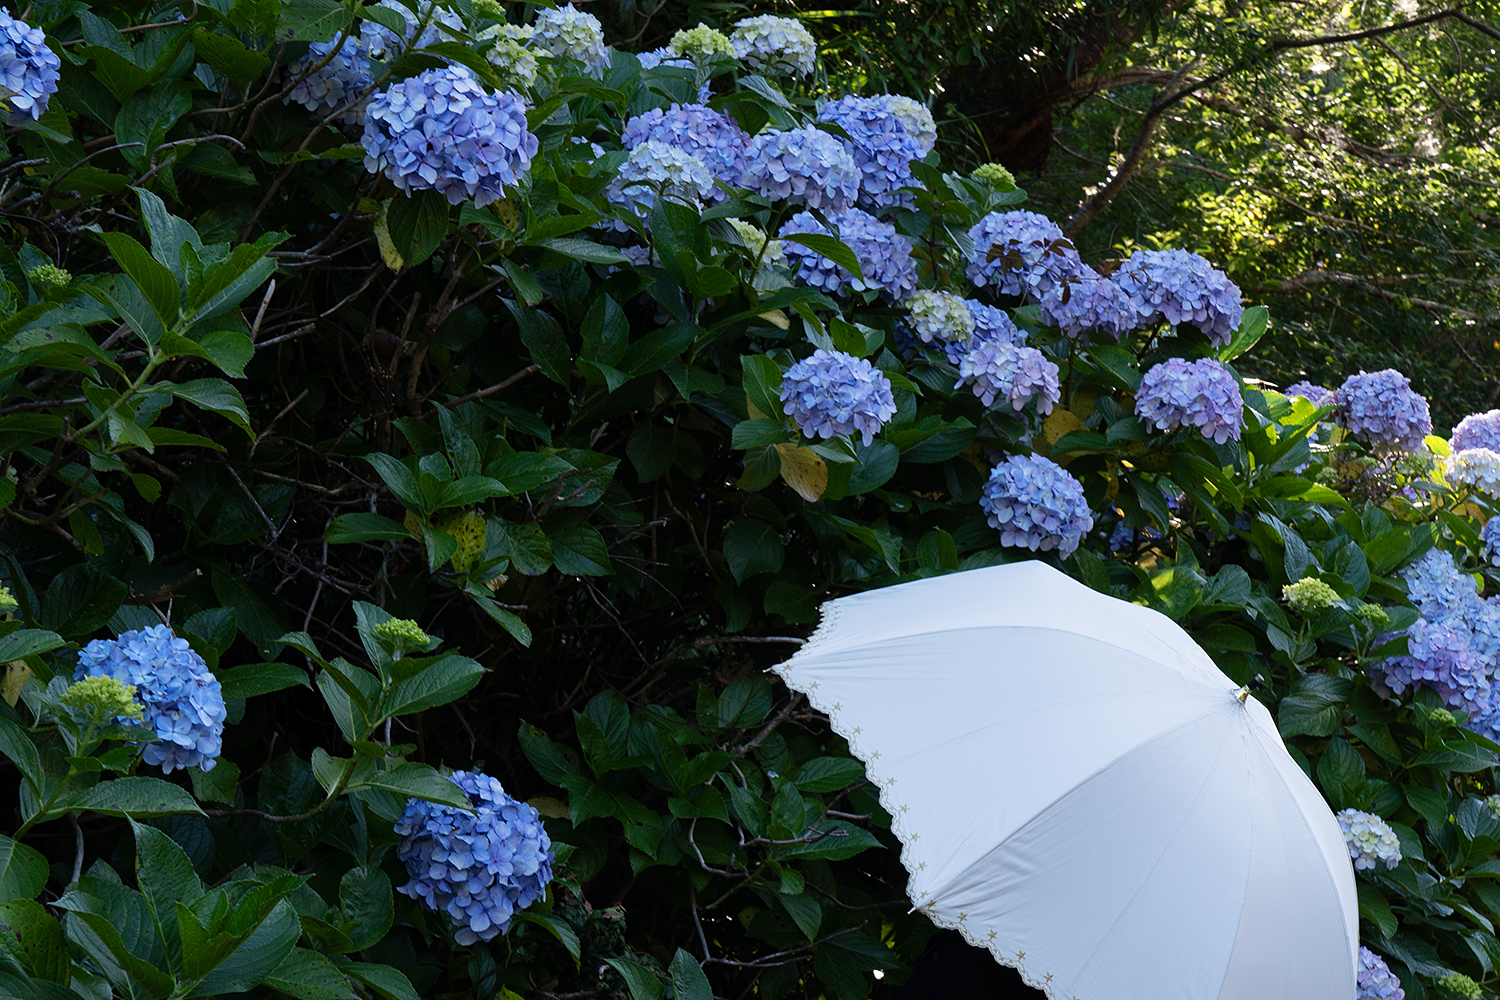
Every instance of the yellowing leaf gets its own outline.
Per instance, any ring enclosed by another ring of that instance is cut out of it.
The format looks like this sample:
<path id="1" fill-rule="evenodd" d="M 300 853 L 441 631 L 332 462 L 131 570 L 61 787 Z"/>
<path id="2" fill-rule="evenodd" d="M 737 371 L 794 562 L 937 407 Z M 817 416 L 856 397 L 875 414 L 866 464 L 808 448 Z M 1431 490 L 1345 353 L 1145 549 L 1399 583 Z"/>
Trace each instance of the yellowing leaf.
<path id="1" fill-rule="evenodd" d="M 748 416 L 753 419 L 767 419 L 768 415 L 761 411 L 747 395 L 747 406 Z"/>
<path id="2" fill-rule="evenodd" d="M 390 200 L 382 201 L 375 219 L 374 232 L 382 259 L 386 266 L 392 270 L 399 271 L 405 266 L 405 261 L 395 247 L 388 228 L 387 216 Z"/>
<path id="3" fill-rule="evenodd" d="M 1052 414 L 1047 417 L 1043 425 L 1044 434 L 1049 443 L 1054 444 L 1068 433 L 1085 429 L 1083 424 L 1075 414 L 1068 410 L 1055 410 Z"/>
<path id="4" fill-rule="evenodd" d="M 1098 395 L 1096 391 L 1086 388 L 1081 388 L 1073 393 L 1069 409 L 1080 421 L 1086 420 L 1093 411 Z"/>
<path id="5" fill-rule="evenodd" d="M 527 803 L 536 809 L 543 817 L 555 819 L 565 819 L 569 817 L 569 807 L 559 799 L 547 796 L 540 796 L 527 800 Z"/>
<path id="6" fill-rule="evenodd" d="M 1107 475 L 1107 487 L 1102 502 L 1108 503 L 1114 499 L 1118 494 L 1120 486 L 1120 479 L 1112 468 Z"/>
<path id="7" fill-rule="evenodd" d="M 516 205 L 510 199 L 504 199 L 494 204 L 497 216 L 502 223 L 512 230 L 516 231 L 520 230 L 520 214 Z"/>
<path id="8" fill-rule="evenodd" d="M 810 502 L 818 501 L 828 487 L 828 470 L 825 461 L 809 448 L 787 443 L 775 445 L 781 460 L 781 476 L 798 495 Z"/>
<path id="9" fill-rule="evenodd" d="M 0 694 L 10 706 L 14 707 L 17 703 L 22 690 L 32 675 L 32 670 L 22 661 L 18 660 L 8 663 L 3 681 L 0 685 Z"/>
<path id="10" fill-rule="evenodd" d="M 759 314 L 758 318 L 764 320 L 774 326 L 784 331 L 789 329 L 790 323 L 789 318 L 784 311 L 780 309 L 776 309 Z"/>

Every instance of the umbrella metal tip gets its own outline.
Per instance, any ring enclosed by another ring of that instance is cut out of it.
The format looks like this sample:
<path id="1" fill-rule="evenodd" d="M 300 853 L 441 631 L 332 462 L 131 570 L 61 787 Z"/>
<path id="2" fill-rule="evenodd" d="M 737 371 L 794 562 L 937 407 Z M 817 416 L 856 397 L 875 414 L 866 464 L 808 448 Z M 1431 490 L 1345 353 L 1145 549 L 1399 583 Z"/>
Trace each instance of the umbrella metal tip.
<path id="1" fill-rule="evenodd" d="M 1250 682 L 1244 685 L 1235 692 L 1235 697 L 1241 704 L 1245 704 L 1249 695 L 1264 686 L 1266 682 L 1262 675 L 1256 675 Z"/>

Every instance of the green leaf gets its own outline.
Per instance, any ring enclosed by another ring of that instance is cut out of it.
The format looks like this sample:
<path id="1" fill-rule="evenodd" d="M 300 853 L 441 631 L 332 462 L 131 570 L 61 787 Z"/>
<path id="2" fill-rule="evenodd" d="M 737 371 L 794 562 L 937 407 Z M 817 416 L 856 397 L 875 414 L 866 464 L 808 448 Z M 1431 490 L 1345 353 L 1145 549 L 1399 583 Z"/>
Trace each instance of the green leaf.
<path id="1" fill-rule="evenodd" d="M 1220 361 L 1230 361 L 1248 352 L 1268 330 L 1269 311 L 1265 306 L 1255 306 L 1244 310 L 1239 328 L 1231 342 L 1219 352 Z"/>
<path id="2" fill-rule="evenodd" d="M 744 387 L 748 402 L 762 417 L 773 418 L 783 412 L 779 395 L 783 377 L 782 371 L 772 359 L 763 355 L 747 355 L 739 358 L 744 374 Z"/>
<path id="3" fill-rule="evenodd" d="M 517 919 L 538 925 L 544 928 L 563 945 L 575 962 L 575 967 L 581 960 L 581 946 L 578 936 L 570 924 L 560 918 L 539 912 L 524 911 L 516 915 Z"/>
<path id="4" fill-rule="evenodd" d="M 301 948 L 293 948 L 283 961 L 264 980 L 265 984 L 299 1000 L 358 1000 L 358 995 L 348 981 L 329 960 L 320 953 Z"/>
<path id="5" fill-rule="evenodd" d="M 261 983 L 290 953 L 301 933 L 301 927 L 296 912 L 288 901 L 281 899 L 270 911 L 268 916 L 256 926 L 254 931 L 244 943 L 191 990 L 187 996 L 216 996 L 222 993 L 244 992 Z"/>
<path id="6" fill-rule="evenodd" d="M 356 867 L 345 873 L 340 883 L 340 902 L 342 914 L 354 950 L 361 951 L 379 943 L 389 931 L 394 921 L 394 903 L 391 883 L 385 873 L 378 868 Z"/>
<path id="7" fill-rule="evenodd" d="M 140 825 L 132 820 L 130 824 L 136 841 L 138 885 L 159 923 L 168 923 L 178 902 L 189 906 L 204 894 L 204 890 L 187 855 L 180 846 L 160 830 Z"/>
<path id="8" fill-rule="evenodd" d="M 400 667 L 420 670 L 416 674 L 396 682 L 381 703 L 381 714 L 391 716 L 410 714 L 447 704 L 466 694 L 475 687 L 486 671 L 476 662 L 464 656 L 450 653 L 430 660 L 420 660 L 420 667 L 412 662 L 419 658 L 409 657 L 401 661 Z"/>
<path id="9" fill-rule="evenodd" d="M 199 28 L 192 32 L 192 43 L 197 54 L 207 63 L 225 74 L 234 86 L 241 87 L 258 77 L 271 62 L 268 56 L 249 49 L 235 37 Z"/>
<path id="10" fill-rule="evenodd" d="M 175 984 L 170 975 L 152 963 L 136 955 L 128 948 L 115 925 L 102 914 L 75 910 L 69 914 L 68 937 L 77 943 L 98 963 L 110 980 L 118 985 L 129 984 L 129 993 L 142 995 L 149 1000 L 165 1000 L 173 993 Z M 82 924 L 91 932 L 92 938 L 75 932 L 71 925 L 75 922 Z"/>
<path id="11" fill-rule="evenodd" d="M 1278 711 L 1278 725 L 1283 736 L 1303 735 L 1316 736 L 1329 736 L 1336 730 L 1342 717 L 1344 703 L 1352 691 L 1352 682 L 1334 676 L 1322 674 L 1311 674 L 1302 678 L 1294 685 L 1291 693 L 1281 701 Z"/>
<path id="12" fill-rule="evenodd" d="M 778 894 L 775 898 L 786 910 L 789 916 L 810 942 L 815 940 L 822 922 L 823 915 L 822 906 L 809 894 L 793 895 L 784 895 Z"/>
<path id="13" fill-rule="evenodd" d="M 56 815 L 69 811 L 90 811 L 112 816 L 151 817 L 185 813 L 202 815 L 202 811 L 187 792 L 178 786 L 158 778 L 140 776 L 116 778 L 83 790 L 54 805 L 51 814 Z"/>
<path id="14" fill-rule="evenodd" d="M 390 236 L 397 251 L 403 258 L 409 268 L 421 264 L 432 255 L 447 234 L 450 212 L 450 207 L 445 196 L 438 191 L 423 191 L 415 195 L 397 196 L 392 199 L 388 209 L 387 220 Z"/>
<path id="15" fill-rule="evenodd" d="M 1134 354 L 1124 348 L 1111 345 L 1090 347 L 1089 354 L 1095 362 L 1112 375 L 1127 388 L 1133 391 L 1139 388 L 1142 377 L 1136 365 Z"/>
<path id="16" fill-rule="evenodd" d="M 305 670 L 297 666 L 276 662 L 263 662 L 216 670 L 225 697 L 247 698 L 270 693 L 298 685 L 311 689 L 312 685 Z"/>
<path id="17" fill-rule="evenodd" d="M 600 265 L 618 265 L 628 263 L 628 258 L 613 248 L 586 240 L 573 238 L 553 238 L 540 241 L 540 245 L 572 259 Z"/>
<path id="18" fill-rule="evenodd" d="M 182 383 L 160 382 L 149 386 L 143 391 L 164 392 L 222 416 L 245 432 L 252 440 L 256 437 L 249 424 L 249 415 L 242 397 L 238 390 L 222 379 L 206 378 Z"/>
<path id="19" fill-rule="evenodd" d="M 613 571 L 608 551 L 602 535 L 579 516 L 569 511 L 550 516 L 545 523 L 545 532 L 552 548 L 554 565 L 564 575 L 594 576 L 610 575 Z"/>
<path id="20" fill-rule="evenodd" d="M 138 242 L 128 235 L 116 231 L 100 234 L 111 254 L 122 269 L 135 283 L 145 297 L 163 328 L 170 328 L 178 318 L 181 308 L 181 292 L 176 279 L 170 270 L 159 262 Z"/>
<path id="21" fill-rule="evenodd" d="M 689 953 L 680 948 L 676 951 L 668 970 L 673 987 L 675 1000 L 714 1000 L 712 989 L 707 978 L 699 965 Z"/>
<path id="22" fill-rule="evenodd" d="M 1395 934 L 1397 927 L 1397 920 L 1383 894 L 1375 886 L 1360 880 L 1357 885 L 1360 916 L 1369 920 L 1377 926 L 1382 934 L 1389 937 Z"/>
<path id="23" fill-rule="evenodd" d="M 846 244 L 833 236 L 811 233 L 791 233 L 781 232 L 778 237 L 784 241 L 798 243 L 833 262 L 861 280 L 864 278 L 854 251 Z"/>
<path id="24" fill-rule="evenodd" d="M 739 422 L 734 428 L 732 434 L 732 447 L 740 450 L 778 444 L 792 439 L 791 430 L 784 421 L 770 418 L 754 418 Z"/>
<path id="25" fill-rule="evenodd" d="M 7 662 L 52 651 L 64 645 L 65 641 L 57 634 L 49 631 L 37 629 L 22 629 L 0 637 L 0 662 Z"/>
<path id="26" fill-rule="evenodd" d="M 743 518 L 733 522 L 726 532 L 723 549 L 725 559 L 736 582 L 741 584 L 746 578 L 762 573 L 775 573 L 781 569 L 784 559 L 784 544 L 780 532 L 767 522 L 752 518 Z"/>
<path id="27" fill-rule="evenodd" d="M 849 758 L 819 757 L 806 762 L 791 780 L 803 792 L 818 793 L 839 791 L 861 780 L 864 775 L 864 768 L 860 761 Z"/>
<path id="28" fill-rule="evenodd" d="M 804 859 L 845 860 L 880 844 L 868 830 L 840 821 L 832 824 L 825 824 L 820 832 L 826 834 L 806 843 L 784 848 L 778 857 L 784 859 Z"/>
<path id="29" fill-rule="evenodd" d="M 353 23 L 353 15 L 349 7 L 336 0 L 287 0 L 283 8 L 276 38 L 278 42 L 293 41 L 328 42 Z"/>
<path id="30" fill-rule="evenodd" d="M 630 960 L 621 958 L 605 958 L 604 961 L 618 972 L 625 981 L 632 1000 L 660 1000 L 662 993 L 662 982 L 649 968 Z"/>
<path id="31" fill-rule="evenodd" d="M 400 796 L 419 798 L 445 805 L 453 806 L 472 812 L 473 808 L 463 790 L 428 765 L 408 761 L 389 771 L 377 771 L 364 777 L 362 786 L 376 788 L 392 792 Z"/>
<path id="32" fill-rule="evenodd" d="M 41 852 L 0 834 L 0 902 L 34 899 L 44 889 L 48 876 L 47 863 Z"/>
<path id="33" fill-rule="evenodd" d="M 400 971 L 388 965 L 358 962 L 350 962 L 339 966 L 341 972 L 362 982 L 383 1000 L 422 1000 L 405 975 Z"/>
<path id="34" fill-rule="evenodd" d="M 86 636 L 107 624 L 130 591 L 125 583 L 85 565 L 75 564 L 65 569 L 51 580 L 44 595 L 38 621 L 40 625 L 67 638 Z"/>
<path id="35" fill-rule="evenodd" d="M 67 985 L 71 977 L 71 965 L 62 927 L 42 906 L 30 900 L 13 900 L 0 904 L 0 955 L 13 959 L 28 973 L 35 977 Z"/>
<path id="36" fill-rule="evenodd" d="M 563 386 L 568 384 L 572 360 L 572 352 L 557 321 L 547 313 L 534 309 L 529 309 L 509 299 L 501 299 L 517 323 L 521 339 L 530 354 L 532 361 L 538 365 L 544 375 Z"/>

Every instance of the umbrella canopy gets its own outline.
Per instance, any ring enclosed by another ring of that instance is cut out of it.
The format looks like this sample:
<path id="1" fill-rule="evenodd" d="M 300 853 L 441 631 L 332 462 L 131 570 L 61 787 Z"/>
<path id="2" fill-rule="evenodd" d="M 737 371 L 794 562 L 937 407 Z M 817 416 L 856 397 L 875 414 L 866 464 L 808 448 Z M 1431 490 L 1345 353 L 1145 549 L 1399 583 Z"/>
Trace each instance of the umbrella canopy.
<path id="1" fill-rule="evenodd" d="M 1322 797 L 1286 751 L 1267 709 L 1237 688 L 1181 628 L 1160 613 L 1097 593 L 1040 562 L 1031 561 L 947 575 L 831 601 L 813 638 L 776 672 L 827 716 L 863 762 L 895 824 L 912 901 L 939 926 L 954 928 L 1057 1000 L 1347 1000 L 1355 995 L 1359 916 L 1352 867 L 1338 824 Z"/>

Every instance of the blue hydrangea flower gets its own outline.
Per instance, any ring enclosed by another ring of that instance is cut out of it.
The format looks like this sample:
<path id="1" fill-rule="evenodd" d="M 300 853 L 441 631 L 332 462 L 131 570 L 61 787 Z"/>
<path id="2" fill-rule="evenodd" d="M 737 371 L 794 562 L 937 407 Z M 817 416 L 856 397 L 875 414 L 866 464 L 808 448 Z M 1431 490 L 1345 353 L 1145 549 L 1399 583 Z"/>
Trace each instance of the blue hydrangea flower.
<path id="1" fill-rule="evenodd" d="M 1335 814 L 1356 869 L 1365 870 L 1375 869 L 1377 862 L 1383 862 L 1387 868 L 1395 868 L 1400 862 L 1402 857 L 1398 838 L 1389 825 L 1377 815 L 1349 808 Z"/>
<path id="2" fill-rule="evenodd" d="M 817 49 L 816 42 L 811 34 L 800 22 L 790 18 L 763 15 L 738 21 L 730 37 L 735 57 L 745 63 L 752 71 L 769 74 L 790 74 L 807 75 L 816 69 Z"/>
<path id="3" fill-rule="evenodd" d="M 605 191 L 606 200 L 644 218 L 661 198 L 697 207 L 715 190 L 713 178 L 703 161 L 691 153 L 652 138 L 636 145 L 618 174 Z M 625 228 L 623 223 L 615 222 L 618 228 Z"/>
<path id="4" fill-rule="evenodd" d="M 1500 567 L 1500 517 L 1491 517 L 1485 523 L 1480 533 L 1483 546 L 1483 556 L 1492 565 Z"/>
<path id="5" fill-rule="evenodd" d="M 465 68 L 452 66 L 428 70 L 393 85 L 369 102 L 362 143 L 366 151 L 365 168 L 371 172 L 382 172 L 402 191 L 437 190 L 453 205 L 471 197 L 478 208 L 504 197 L 504 188 L 520 182 L 538 148 L 538 140 L 527 128 L 525 103 L 512 92 L 488 93 Z"/>
<path id="6" fill-rule="evenodd" d="M 860 171 L 859 205 L 869 210 L 878 211 L 894 207 L 909 207 L 912 201 L 911 193 L 902 193 L 901 188 L 917 185 L 910 166 L 912 160 L 920 158 L 921 154 L 917 140 L 908 134 L 900 119 L 878 98 L 849 96 L 827 103 L 818 111 L 818 120 L 838 124 L 852 139 L 849 148 Z"/>
<path id="7" fill-rule="evenodd" d="M 642 68 L 648 70 L 663 66 L 692 70 L 696 67 L 691 59 L 674 53 L 667 47 L 660 48 L 640 53 L 636 56 Z"/>
<path id="8" fill-rule="evenodd" d="M 1216 345 L 1227 344 L 1239 327 L 1243 312 L 1242 295 L 1238 287 L 1200 255 L 1177 249 L 1162 251 L 1139 250 L 1112 275 L 1113 279 L 1132 301 L 1143 326 L 1163 319 L 1172 326 L 1187 324 L 1200 329 Z"/>
<path id="9" fill-rule="evenodd" d="M 973 339 L 982 342 L 1000 342 L 1021 345 L 1026 343 L 1027 336 L 1025 331 L 1014 324 L 1007 312 L 996 307 L 990 306 L 973 299 L 964 300 L 974 321 Z"/>
<path id="10" fill-rule="evenodd" d="M 1448 707 L 1472 714 L 1488 699 L 1490 684 L 1488 665 L 1474 652 L 1471 633 L 1462 620 L 1454 619 L 1444 622 L 1433 622 L 1421 617 L 1407 629 L 1409 655 L 1390 657 L 1381 666 L 1383 684 L 1398 696 L 1416 686 L 1428 687 L 1437 693 Z"/>
<path id="11" fill-rule="evenodd" d="M 349 124 L 361 121 L 365 113 L 365 102 L 357 100 L 373 85 L 374 76 L 368 59 L 357 38 L 350 37 L 344 39 L 326 64 L 298 82 L 285 99 L 285 103 L 298 103 L 322 119 L 343 108 L 340 121 Z M 310 45 L 306 56 L 289 64 L 286 75 L 294 80 L 333 53 L 336 40 L 323 43 L 315 42 Z"/>
<path id="12" fill-rule="evenodd" d="M 1069 337 L 1076 338 L 1087 332 L 1097 330 L 1119 339 L 1122 335 L 1137 328 L 1139 321 L 1133 301 L 1117 283 L 1085 265 L 1080 265 L 1072 272 L 1064 275 L 1040 295 L 1042 321 L 1056 326 Z"/>
<path id="13" fill-rule="evenodd" d="M 1415 451 L 1422 447 L 1432 427 L 1428 401 L 1410 388 L 1410 379 L 1391 368 L 1374 373 L 1361 372 L 1348 378 L 1335 393 L 1336 409 L 1333 416 L 1336 423 L 1376 450 L 1394 450 Z"/>
<path id="14" fill-rule="evenodd" d="M 893 227 L 856 208 L 828 214 L 829 221 L 838 228 L 837 237 L 852 249 L 863 275 L 862 280 L 831 260 L 800 244 L 787 239 L 788 235 L 799 233 L 833 235 L 810 212 L 799 212 L 784 224 L 777 235 L 784 240 L 785 253 L 798 281 L 831 294 L 841 294 L 848 290 L 878 289 L 886 300 L 894 302 L 907 298 L 916 288 L 917 272 L 909 244 Z"/>
<path id="15" fill-rule="evenodd" d="M 1404 1000 L 1405 992 L 1401 987 L 1399 979 L 1391 972 L 1383 959 L 1366 947 L 1361 946 L 1359 952 L 1356 1000 Z"/>
<path id="16" fill-rule="evenodd" d="M 1006 295 L 1024 295 L 1037 299 L 1057 282 L 1083 266 L 1075 249 L 1056 224 L 1042 215 L 1022 210 L 1001 213 L 990 213 L 968 231 L 974 250 L 967 269 L 968 277 L 979 287 L 993 285 Z"/>
<path id="17" fill-rule="evenodd" d="M 220 752 L 227 711 L 220 684 L 202 658 L 164 624 L 126 632 L 115 639 L 90 641 L 79 653 L 73 680 L 105 675 L 135 687 L 144 714 L 140 725 L 154 731 L 159 740 L 144 746 L 143 760 L 149 765 L 160 765 L 165 773 L 193 766 L 212 771 Z"/>
<path id="18" fill-rule="evenodd" d="M 860 189 L 861 171 L 845 144 L 833 135 L 811 126 L 791 130 L 764 132 L 754 137 L 745 151 L 746 168 L 739 184 L 773 200 L 781 200 L 827 211 L 836 211 L 857 201 Z"/>
<path id="19" fill-rule="evenodd" d="M 825 439 L 859 432 L 865 445 L 869 445 L 880 427 L 896 413 L 891 384 L 886 376 L 867 361 L 842 352 L 819 349 L 810 357 L 794 364 L 784 376 L 780 392 L 784 412 L 793 419 L 806 437 Z"/>
<path id="20" fill-rule="evenodd" d="M 1282 394 L 1288 397 L 1301 397 L 1306 399 L 1318 408 L 1335 405 L 1335 394 L 1331 389 L 1305 381 L 1300 381 L 1287 386 Z"/>
<path id="21" fill-rule="evenodd" d="M 986 407 L 993 405 L 997 397 L 1004 399 L 1013 410 L 1020 411 L 1033 398 L 1037 400 L 1037 413 L 1049 414 L 1060 397 L 1059 368 L 1036 348 L 991 341 L 980 341 L 973 344 L 959 361 L 960 379 L 954 388 L 968 385 Z"/>
<path id="22" fill-rule="evenodd" d="M 592 74 L 599 75 L 610 65 L 610 57 L 605 46 L 601 22 L 592 15 L 576 9 L 570 2 L 564 7 L 539 9 L 533 24 L 533 43 L 560 58 L 573 59 L 583 63 Z"/>
<path id="23" fill-rule="evenodd" d="M 1149 425 L 1163 431 L 1171 431 L 1183 426 L 1195 427 L 1206 437 L 1220 444 L 1240 438 L 1243 414 L 1239 380 L 1217 360 L 1206 358 L 1191 362 L 1177 357 L 1154 366 L 1144 375 L 1136 396 L 1135 412 Z"/>
<path id="24" fill-rule="evenodd" d="M 917 337 L 925 344 L 933 343 L 966 345 L 974 331 L 974 320 L 964 299 L 945 291 L 919 290 L 907 298 L 904 304 L 910 313 L 910 324 Z"/>
<path id="25" fill-rule="evenodd" d="M 917 141 L 918 157 L 925 157 L 935 146 L 937 135 L 934 117 L 927 106 L 912 98 L 899 95 L 884 94 L 872 98 L 900 121 L 908 135 Z"/>
<path id="26" fill-rule="evenodd" d="M 1450 440 L 1450 447 L 1454 452 L 1476 448 L 1484 448 L 1500 453 L 1500 409 L 1493 409 L 1484 413 L 1469 414 L 1454 427 Z"/>
<path id="27" fill-rule="evenodd" d="M 46 110 L 52 94 L 56 92 L 60 75 L 60 58 L 47 46 L 45 32 L 11 16 L 8 10 L 0 8 L 0 96 L 14 109 L 9 118 L 13 122 L 29 117 L 38 120 Z"/>
<path id="28" fill-rule="evenodd" d="M 1444 460 L 1444 476 L 1450 485 L 1466 485 L 1475 490 L 1494 495 L 1500 495 L 1500 454 L 1487 448 L 1472 448 L 1453 453 Z"/>
<path id="29" fill-rule="evenodd" d="M 397 0 L 381 0 L 375 6 L 398 13 L 405 19 L 406 27 L 404 34 L 399 36 L 388 28 L 372 20 L 362 21 L 360 27 L 360 46 L 368 57 L 381 61 L 391 62 L 405 50 L 424 47 L 443 41 L 454 40 L 454 34 L 444 31 L 440 25 L 460 34 L 464 29 L 463 22 L 456 14 L 437 3 L 428 3 L 422 6 L 419 17 Z M 418 24 L 424 22 L 427 26 L 417 35 Z"/>
<path id="30" fill-rule="evenodd" d="M 1037 550 L 1057 550 L 1064 559 L 1074 551 L 1094 523 L 1080 482 L 1051 460 L 1037 455 L 1014 455 L 1006 458 L 994 467 L 981 491 L 980 504 L 987 514 L 988 523 L 1000 531 L 1002 544 Z"/>
<path id="31" fill-rule="evenodd" d="M 1441 549 L 1431 549 L 1402 569 L 1401 575 L 1407 584 L 1409 598 L 1425 618 L 1435 622 L 1466 615 L 1478 600 L 1476 582 L 1473 576 L 1458 569 L 1452 554 Z"/>
<path id="32" fill-rule="evenodd" d="M 660 141 L 697 156 L 715 178 L 727 184 L 738 185 L 745 171 L 745 152 L 749 139 L 739 125 L 725 115 L 699 104 L 673 105 L 668 109 L 653 109 L 630 120 L 622 132 L 621 141 L 623 147 L 629 151 L 648 139 Z M 713 190 L 709 201 L 720 201 L 727 197 L 722 191 Z"/>
<path id="33" fill-rule="evenodd" d="M 411 881 L 397 890 L 437 912 L 446 913 L 454 924 L 456 941 L 463 946 L 489 940 L 506 931 L 515 913 L 542 899 L 552 876 L 553 850 L 536 808 L 511 798 L 496 779 L 482 773 L 455 771 L 449 778 L 466 794 L 476 813 L 412 798 L 393 828 L 400 838 L 396 856 L 405 865 Z"/>

